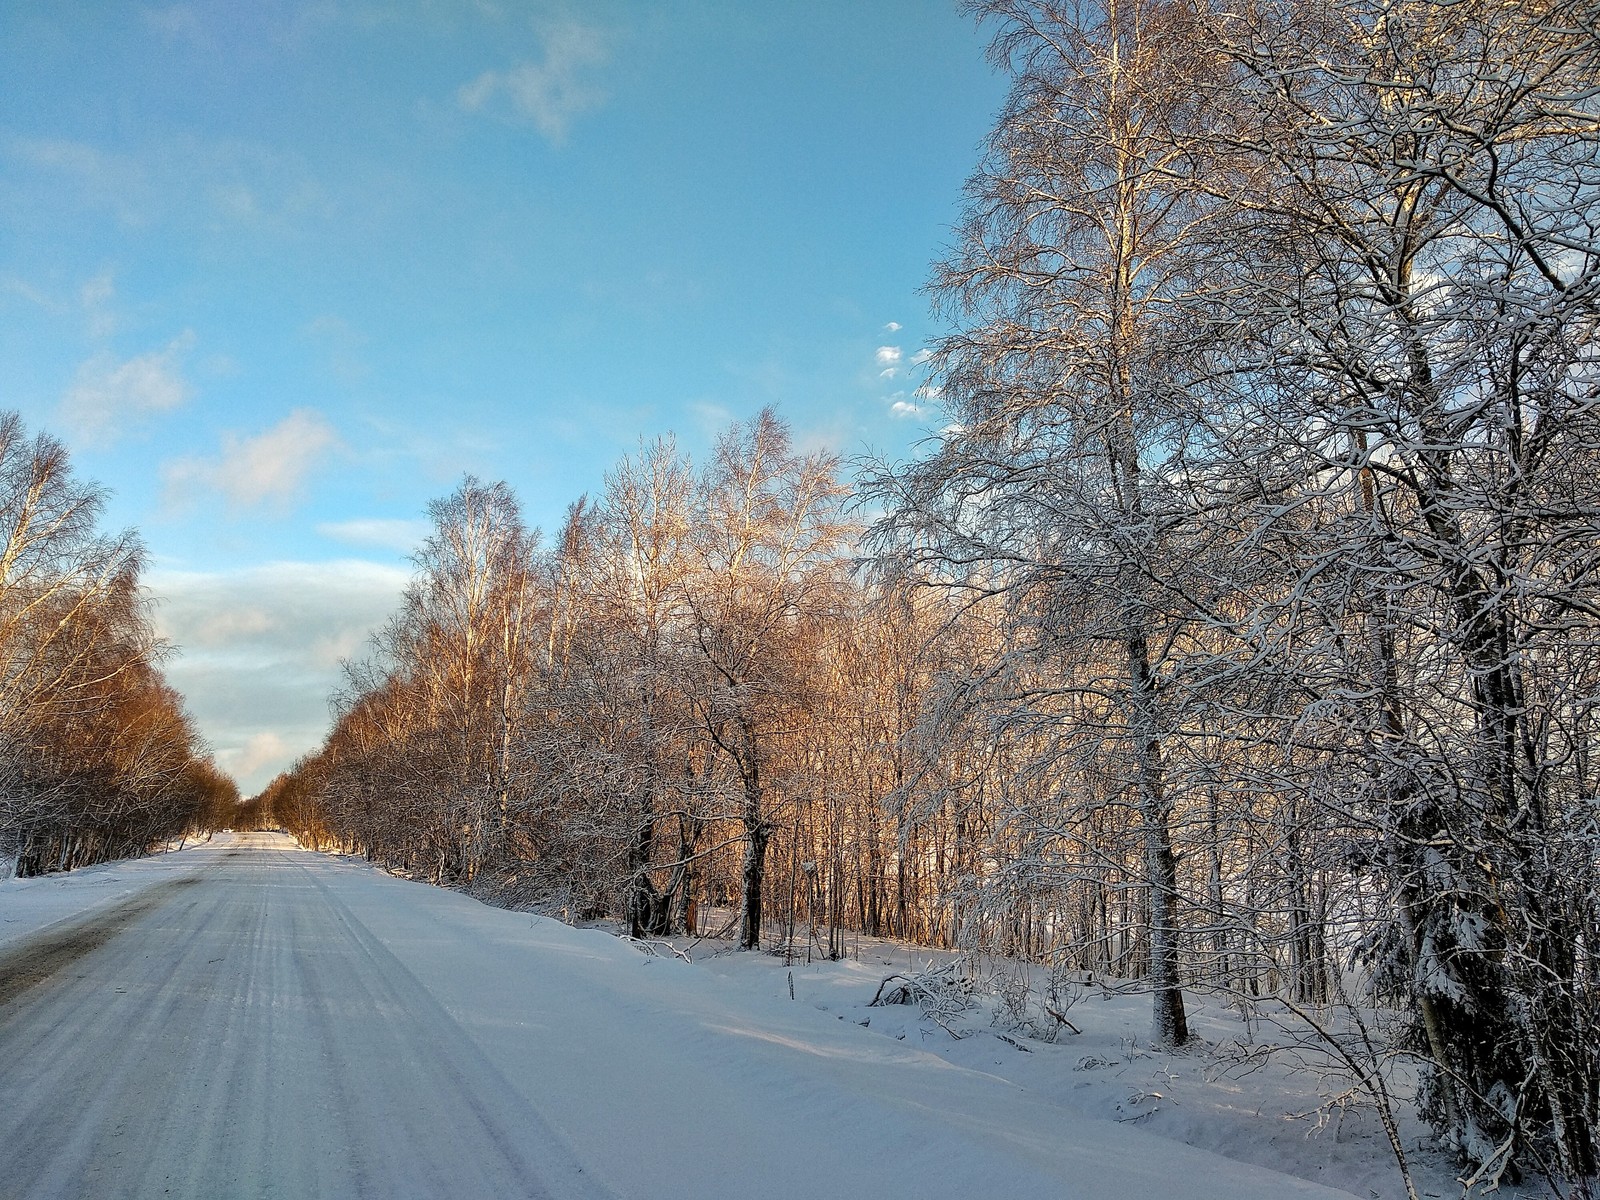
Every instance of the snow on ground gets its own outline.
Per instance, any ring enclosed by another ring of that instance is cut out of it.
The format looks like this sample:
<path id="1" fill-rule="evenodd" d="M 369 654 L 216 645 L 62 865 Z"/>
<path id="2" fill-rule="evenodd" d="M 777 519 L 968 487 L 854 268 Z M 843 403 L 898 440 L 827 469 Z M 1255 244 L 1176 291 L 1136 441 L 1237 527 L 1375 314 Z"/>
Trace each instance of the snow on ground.
<path id="1" fill-rule="evenodd" d="M 889 1039 L 809 1005 L 747 987 L 673 957 L 653 957 L 600 930 L 571 928 L 551 919 L 491 909 L 465 897 L 383 878 L 385 886 L 340 893 L 354 914 L 404 962 L 477 1041 L 616 1195 L 646 1197 L 1020 1197 L 1138 1200 L 1164 1195 L 1268 1200 L 1349 1195 L 1150 1136 L 1133 1126 L 1097 1121 L 1039 1100 L 987 1069 L 950 1062 L 914 1042 Z M 421 943 L 405 905 L 426 905 L 435 923 Z M 487 945 L 503 969 L 490 974 L 472 969 Z"/>
<path id="2" fill-rule="evenodd" d="M 1189 990 L 1185 996 L 1194 1043 L 1182 1053 L 1162 1053 L 1149 1048 L 1150 997 L 1133 989 L 1081 983 L 1062 987 L 1052 1007 L 1081 1032 L 1073 1034 L 1044 1012 L 1048 974 L 1013 961 L 977 958 L 851 934 L 842 960 L 828 961 L 814 943 L 811 956 L 740 953 L 714 940 L 675 938 L 640 946 L 641 953 L 686 954 L 733 991 L 768 1000 L 794 998 L 794 1002 L 930 1053 L 952 1064 L 1004 1078 L 1039 1101 L 1085 1117 L 1128 1127 L 1365 1197 L 1404 1196 L 1404 1188 L 1387 1138 L 1369 1098 L 1352 1094 L 1349 1077 L 1306 1026 L 1279 1005 L 1261 1001 L 1244 1010 L 1236 1000 Z M 1415 1073 L 1397 1078 L 1397 1115 L 1414 1184 L 1424 1197 L 1460 1197 L 1462 1190 L 1453 1160 L 1433 1149 L 1428 1129 L 1407 1104 Z M 931 1015 L 915 1005 L 871 1003 L 889 977 L 901 979 L 966 963 L 955 975 L 973 981 L 965 1003 Z M 1554 1194 L 1536 1181 L 1494 1192 L 1500 1200 L 1529 1200 Z M 1343 1023 L 1336 1009 L 1326 1015 L 1330 1027 Z M 1362 1010 L 1370 1027 L 1385 1017 Z"/>
<path id="3" fill-rule="evenodd" d="M 195 871 L 197 864 L 194 856 L 174 851 L 136 860 L 125 860 L 102 864 L 67 873 L 23 879 L 12 877 L 0 878 L 0 946 L 27 937 L 51 925 L 98 909 L 113 907 L 138 892 Z M 209 844 L 218 849 L 242 844 L 240 835 L 227 833 L 214 836 Z"/>
<path id="4" fill-rule="evenodd" d="M 206 1110 L 232 1140 L 278 1123 L 275 1145 L 321 1145 L 328 1118 L 298 1131 L 284 1123 L 328 1110 L 320 1098 L 283 1114 L 272 1109 L 281 1090 L 317 1099 L 333 1084 L 348 1102 L 399 1107 L 390 1117 L 344 1121 L 347 1128 L 389 1129 L 433 1071 L 449 1072 L 426 1112 L 449 1146 L 486 1124 L 503 1145 L 560 1145 L 581 1166 L 584 1185 L 618 1197 L 962 1197 L 1239 1200 L 1403 1194 L 1372 1114 L 1353 1110 L 1318 1124 L 1323 1080 L 1276 1060 L 1233 1069 L 1271 1030 L 1191 995 L 1199 1048 L 1168 1056 L 1144 1048 L 1148 1000 L 1084 988 L 1064 1014 L 1083 1032 L 1046 1043 L 992 1020 L 1005 1007 L 980 988 L 972 1006 L 934 1020 L 914 1006 L 869 1007 L 884 976 L 908 973 L 935 956 L 874 939 L 851 938 L 851 955 L 838 962 L 723 952 L 715 942 L 680 943 L 697 961 L 688 964 L 664 944 L 647 946 L 388 876 L 360 861 L 301 851 L 285 837 L 243 834 L 196 849 L 44 879 L 0 883 L 0 941 L 9 941 L 192 873 L 200 882 L 84 959 L 73 988 L 84 997 L 112 995 L 139 1021 L 141 996 L 182 995 L 193 1010 L 175 1048 L 208 1088 Z M 186 982 L 155 964 L 163 939 L 192 938 L 195 977 Z M 1440 1197 L 1460 1194 L 1445 1163 L 1419 1154 L 1422 1191 Z M 190 1112 L 189 1074 L 168 1070 L 166 1109 Z M 39 988 L 0 1021 L 44 1020 L 49 988 Z M 373 1181 L 318 1174 L 322 1195 L 363 1194 Z M 186 1154 L 204 1154 L 206 1127 L 181 1128 Z M 120 964 L 127 987 L 94 978 L 94 962 Z M 95 1102 L 138 1119 L 146 1099 L 118 1108 L 95 1091 Z M 50 1098 L 7 1094 L 19 1113 Z M 228 1107 L 217 1087 L 255 1089 Z M 324 1064 L 298 1078 L 285 1063 Z M 228 1116 L 266 1106 L 258 1122 Z M 389 1195 L 434 1195 L 419 1185 Z M 1411 1121 L 1408 1146 L 1423 1135 Z"/>

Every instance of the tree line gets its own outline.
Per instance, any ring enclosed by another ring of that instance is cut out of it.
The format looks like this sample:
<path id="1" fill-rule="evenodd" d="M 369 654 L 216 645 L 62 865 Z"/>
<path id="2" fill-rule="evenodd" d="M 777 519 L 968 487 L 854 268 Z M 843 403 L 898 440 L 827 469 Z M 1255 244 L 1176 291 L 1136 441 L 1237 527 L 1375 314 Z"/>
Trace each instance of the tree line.
<path id="1" fill-rule="evenodd" d="M 30 433 L 15 413 L 0 413 L 0 772 L 0 854 L 20 876 L 36 875 L 144 853 L 164 841 L 227 824 L 238 793 L 233 781 L 218 770 L 158 664 L 165 647 L 151 629 L 148 597 L 139 583 L 145 551 L 134 533 L 102 530 L 103 490 L 74 476 L 66 449 L 48 433 Z"/>
<path id="2" fill-rule="evenodd" d="M 1593 746 L 1600 681 L 1600 99 L 1600 8 L 1581 0 L 1259 0 L 1225 9 L 1198 0 L 986 0 L 971 8 L 997 28 L 991 55 L 1012 86 L 967 191 L 964 219 L 929 288 L 951 331 L 934 346 L 925 390 L 949 421 L 928 453 L 910 462 L 865 464 L 847 488 L 837 459 L 799 453 L 772 412 L 730 428 L 700 467 L 663 439 L 622 461 L 542 547 L 505 486 L 470 480 L 437 504 L 405 603 L 352 672 L 326 746 L 269 789 L 270 808 L 297 832 L 448 883 L 483 884 L 578 917 L 619 917 L 635 936 L 701 929 L 711 908 L 744 947 L 812 938 L 836 953 L 842 929 L 997 951 L 1146 983 L 1157 1044 L 1188 1041 L 1184 990 L 1202 986 L 1304 1006 L 1380 1001 L 1398 1017 L 1384 1045 L 1424 1065 L 1421 1107 L 1479 1184 L 1539 1171 L 1584 1195 L 1600 1161 L 1600 788 Z"/>

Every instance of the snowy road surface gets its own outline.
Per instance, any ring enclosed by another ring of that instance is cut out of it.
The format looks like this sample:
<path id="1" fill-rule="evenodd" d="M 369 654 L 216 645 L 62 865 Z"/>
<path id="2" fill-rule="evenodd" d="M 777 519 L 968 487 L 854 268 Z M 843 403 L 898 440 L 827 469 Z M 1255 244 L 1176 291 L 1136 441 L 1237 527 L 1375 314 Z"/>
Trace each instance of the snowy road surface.
<path id="1" fill-rule="evenodd" d="M 674 960 L 652 959 L 608 935 L 501 910 L 258 834 L 65 878 L 0 884 L 0 1197 L 318 1197 L 581 1198 L 950 1197 L 1283 1200 L 1344 1194 L 1040 1103 L 1015 1087 L 801 1005 L 728 994 L 710 974 Z"/>

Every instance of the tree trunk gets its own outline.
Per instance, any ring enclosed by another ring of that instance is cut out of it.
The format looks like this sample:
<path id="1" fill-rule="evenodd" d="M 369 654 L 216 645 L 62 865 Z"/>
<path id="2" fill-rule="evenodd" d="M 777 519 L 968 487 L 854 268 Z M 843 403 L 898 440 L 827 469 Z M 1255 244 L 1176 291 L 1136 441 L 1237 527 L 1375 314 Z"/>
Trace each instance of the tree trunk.
<path id="1" fill-rule="evenodd" d="M 752 762 L 743 770 L 744 806 L 742 817 L 745 835 L 745 853 L 742 872 L 741 928 L 739 946 L 741 950 L 758 949 L 760 944 L 765 853 L 772 830 L 763 816 L 761 788 L 758 765 Z"/>
<path id="2" fill-rule="evenodd" d="M 1138 763 L 1139 812 L 1149 893 L 1149 978 L 1153 993 L 1151 1043 L 1161 1048 L 1178 1048 L 1189 1039 L 1183 995 L 1179 982 L 1179 952 L 1177 918 L 1177 859 L 1171 842 L 1170 804 L 1165 792 L 1164 769 L 1154 715 L 1154 690 L 1148 660 L 1148 649 L 1143 634 L 1134 634 L 1127 643 L 1130 676 L 1131 726 Z"/>

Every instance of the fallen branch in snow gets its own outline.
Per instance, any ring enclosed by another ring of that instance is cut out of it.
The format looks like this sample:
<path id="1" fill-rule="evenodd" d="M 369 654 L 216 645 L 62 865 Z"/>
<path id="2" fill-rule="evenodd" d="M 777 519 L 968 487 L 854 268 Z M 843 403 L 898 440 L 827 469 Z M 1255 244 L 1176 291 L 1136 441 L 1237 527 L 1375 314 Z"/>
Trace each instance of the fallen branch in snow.
<path id="1" fill-rule="evenodd" d="M 882 980 L 869 1006 L 900 1005 L 918 1004 L 925 1007 L 931 1002 L 946 1003 L 954 996 L 959 996 L 963 1011 L 974 988 L 963 959 L 956 959 L 940 967 L 931 967 L 912 975 L 891 974 Z M 884 989 L 892 983 L 898 984 L 886 993 Z"/>
<path id="2" fill-rule="evenodd" d="M 911 978 L 895 974 L 886 977 L 882 980 L 873 998 L 869 1003 L 869 1007 L 876 1007 L 894 1004 L 909 1004 L 914 1003 Z M 901 984 L 885 996 L 884 988 L 897 981 Z"/>
<path id="3" fill-rule="evenodd" d="M 1055 1009 L 1048 1005 L 1043 1006 L 1045 1013 L 1058 1022 L 1058 1025 L 1064 1027 L 1075 1035 L 1081 1035 L 1081 1030 Z"/>
<path id="4" fill-rule="evenodd" d="M 741 914 L 736 909 L 733 914 L 717 932 L 701 934 L 696 938 L 696 942 L 707 940 L 719 940 L 726 939 L 740 922 Z"/>
<path id="5" fill-rule="evenodd" d="M 954 1038 L 966 1036 L 951 1027 L 949 1022 L 968 1011 L 974 986 L 966 960 L 958 958 L 940 967 L 928 966 L 923 971 L 908 975 L 890 975 L 882 980 L 869 1006 L 914 1005 Z"/>
<path id="6" fill-rule="evenodd" d="M 687 963 L 693 963 L 689 952 L 665 941 L 654 941 L 635 937 L 621 933 L 618 938 L 636 947 L 650 958 L 665 957 L 669 954 Z"/>

